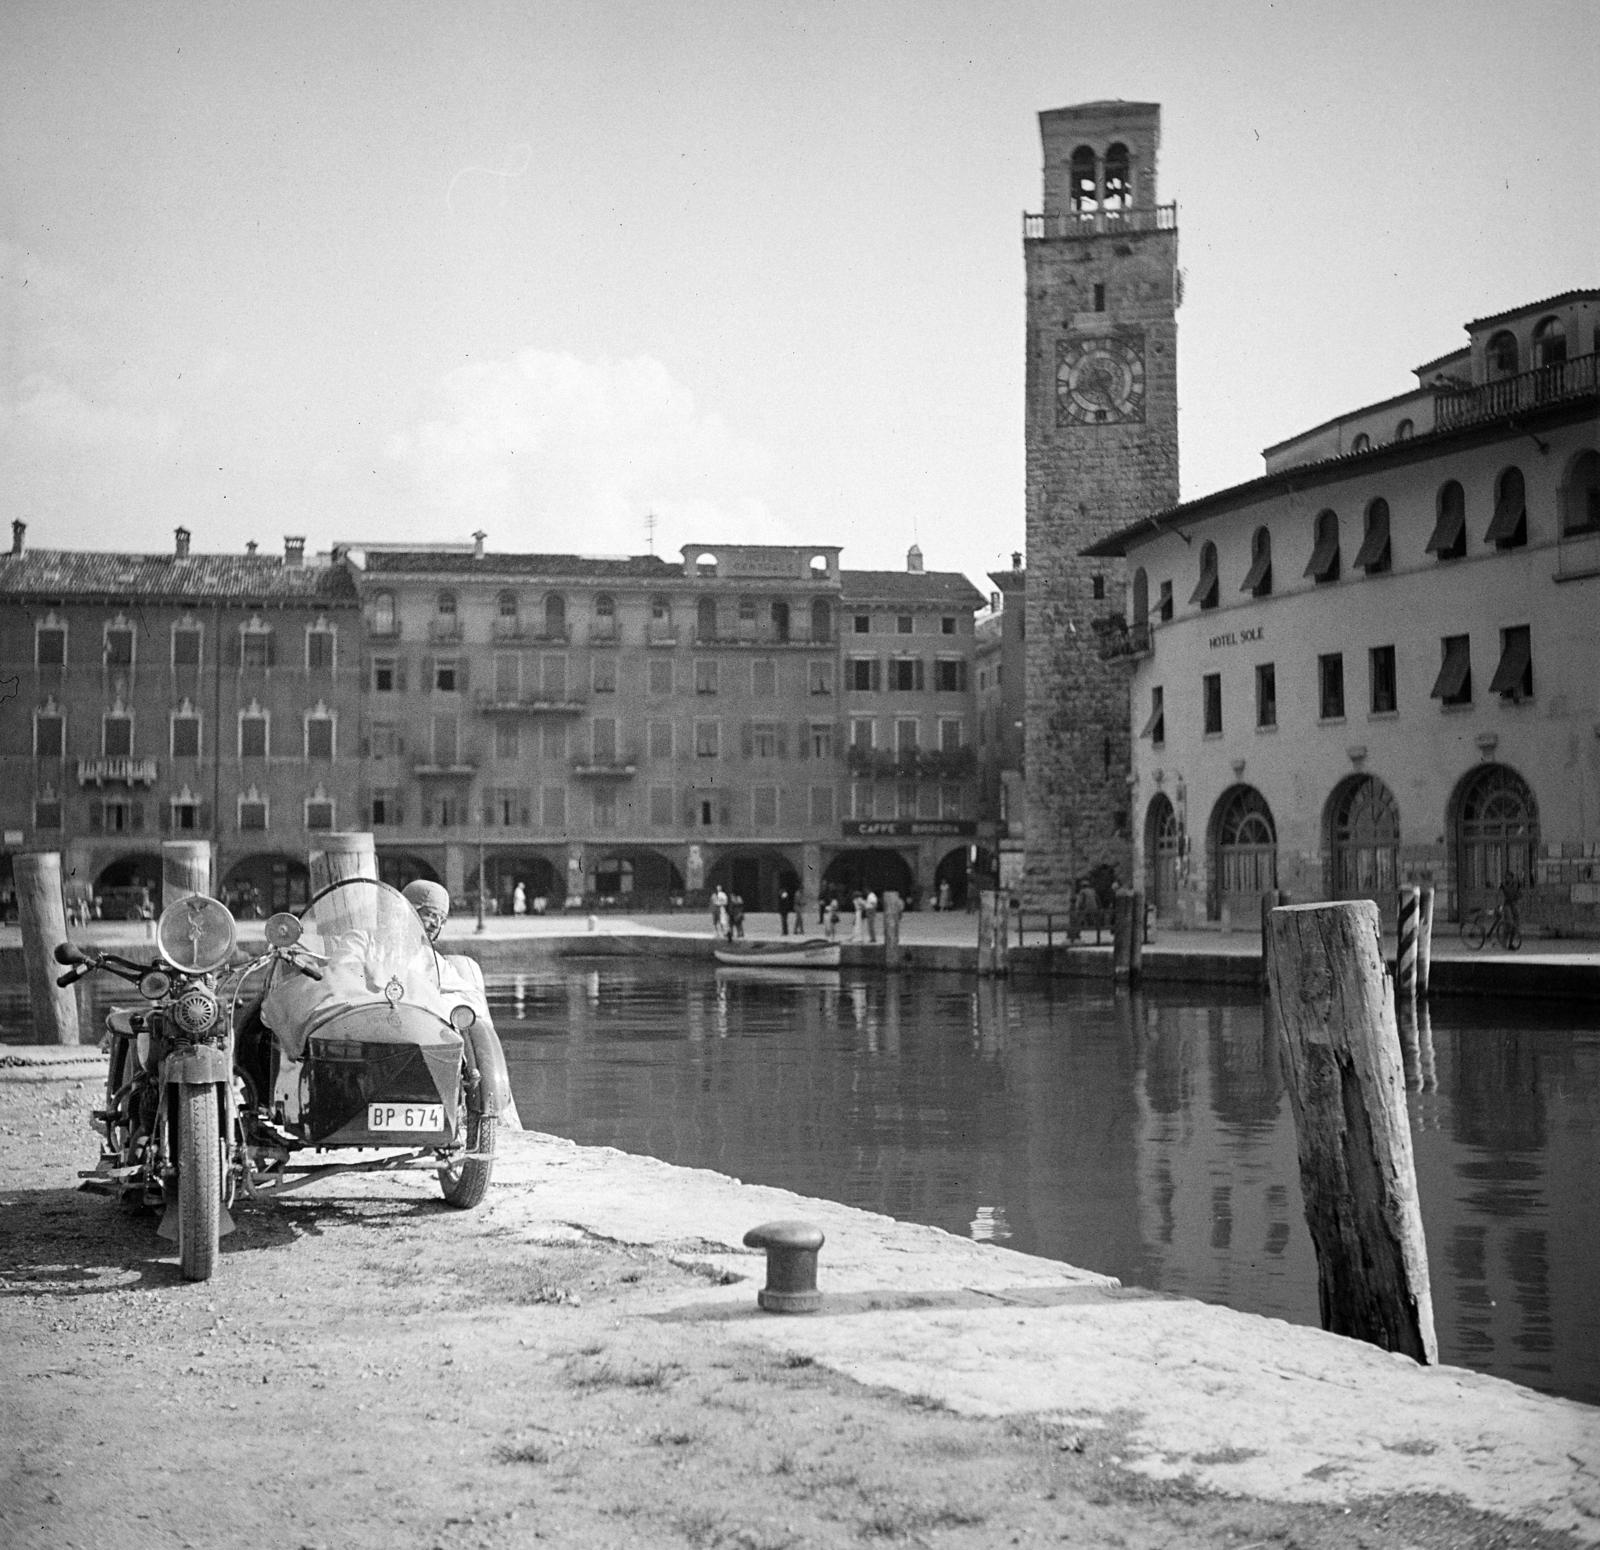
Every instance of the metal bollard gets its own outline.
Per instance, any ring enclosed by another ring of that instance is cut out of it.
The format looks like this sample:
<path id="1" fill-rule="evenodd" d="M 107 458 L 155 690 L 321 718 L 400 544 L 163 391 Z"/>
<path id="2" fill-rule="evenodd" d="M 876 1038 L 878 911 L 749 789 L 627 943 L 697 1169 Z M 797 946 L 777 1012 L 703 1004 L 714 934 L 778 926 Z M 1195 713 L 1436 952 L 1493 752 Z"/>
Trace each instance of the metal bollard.
<path id="1" fill-rule="evenodd" d="M 758 1294 L 758 1306 L 765 1311 L 781 1313 L 802 1313 L 814 1311 L 821 1307 L 822 1297 L 816 1286 L 818 1252 L 825 1240 L 820 1228 L 799 1220 L 781 1220 L 762 1224 L 745 1233 L 745 1246 L 764 1249 L 767 1255 L 767 1284 Z"/>

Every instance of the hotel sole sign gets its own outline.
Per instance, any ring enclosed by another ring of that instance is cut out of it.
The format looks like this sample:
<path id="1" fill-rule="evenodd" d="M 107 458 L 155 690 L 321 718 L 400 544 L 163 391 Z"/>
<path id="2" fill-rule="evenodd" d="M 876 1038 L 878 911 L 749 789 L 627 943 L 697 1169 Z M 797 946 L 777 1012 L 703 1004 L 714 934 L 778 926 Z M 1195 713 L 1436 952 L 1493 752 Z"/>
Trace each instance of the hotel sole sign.
<path id="1" fill-rule="evenodd" d="M 975 836 L 977 827 L 975 821 L 941 820 L 845 820 L 841 828 L 845 837 L 915 838 L 920 837 L 957 837 L 966 838 Z"/>

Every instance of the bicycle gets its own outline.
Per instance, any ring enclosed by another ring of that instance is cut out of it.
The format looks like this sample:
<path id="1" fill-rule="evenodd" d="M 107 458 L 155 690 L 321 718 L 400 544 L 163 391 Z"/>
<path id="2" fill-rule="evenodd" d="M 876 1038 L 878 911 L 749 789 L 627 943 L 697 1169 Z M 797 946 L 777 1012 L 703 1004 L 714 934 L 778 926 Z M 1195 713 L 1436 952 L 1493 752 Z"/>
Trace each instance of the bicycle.
<path id="1" fill-rule="evenodd" d="M 1520 922 L 1508 915 L 1502 903 L 1492 909 L 1478 908 L 1468 913 L 1463 919 L 1461 927 L 1462 938 L 1468 947 L 1475 951 L 1482 949 L 1486 943 L 1493 943 L 1510 951 L 1517 951 L 1523 943 Z"/>

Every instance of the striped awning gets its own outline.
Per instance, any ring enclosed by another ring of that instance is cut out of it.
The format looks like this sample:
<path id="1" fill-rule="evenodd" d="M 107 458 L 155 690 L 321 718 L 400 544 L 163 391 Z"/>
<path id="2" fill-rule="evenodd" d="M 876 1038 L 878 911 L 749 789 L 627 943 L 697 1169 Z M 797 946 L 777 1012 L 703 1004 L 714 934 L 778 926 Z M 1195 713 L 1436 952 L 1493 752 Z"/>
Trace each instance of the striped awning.
<path id="1" fill-rule="evenodd" d="M 1464 698 L 1463 692 L 1470 680 L 1470 639 L 1463 636 L 1446 639 L 1444 659 L 1438 676 L 1430 693 L 1431 697 L 1438 698 L 1448 703 Z"/>
<path id="2" fill-rule="evenodd" d="M 1491 692 L 1504 695 L 1516 694 L 1523 689 L 1531 661 L 1531 636 L 1525 628 L 1504 631 L 1501 657 L 1490 686 Z"/>

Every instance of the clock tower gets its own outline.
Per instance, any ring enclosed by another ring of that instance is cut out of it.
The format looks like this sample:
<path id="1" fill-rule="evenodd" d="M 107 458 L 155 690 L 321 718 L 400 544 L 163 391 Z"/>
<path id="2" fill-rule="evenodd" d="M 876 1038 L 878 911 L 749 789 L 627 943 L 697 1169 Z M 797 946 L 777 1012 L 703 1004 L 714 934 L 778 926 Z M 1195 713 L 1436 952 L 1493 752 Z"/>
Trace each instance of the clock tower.
<path id="1" fill-rule="evenodd" d="M 1027 338 L 1026 403 L 1026 526 L 1028 585 L 1026 632 L 1026 895 L 1039 907 L 1066 905 L 1074 879 L 1110 863 L 1120 884 L 1131 884 L 1131 767 L 1126 638 L 1095 623 L 1126 608 L 1121 562 L 1083 559 L 1083 547 L 1179 500 L 1176 377 L 1177 235 L 1175 206 L 1156 203 L 1159 105 L 1108 100 L 1040 113 L 1043 160 L 1043 213 L 1024 216 Z"/>

